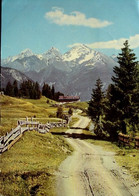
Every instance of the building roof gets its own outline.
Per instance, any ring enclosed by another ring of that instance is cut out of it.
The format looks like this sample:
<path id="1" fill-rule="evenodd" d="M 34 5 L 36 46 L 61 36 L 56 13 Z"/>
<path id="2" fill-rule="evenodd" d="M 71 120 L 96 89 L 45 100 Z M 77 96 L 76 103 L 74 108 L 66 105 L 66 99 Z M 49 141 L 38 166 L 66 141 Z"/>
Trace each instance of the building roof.
<path id="1" fill-rule="evenodd" d="M 81 98 L 78 96 L 59 96 L 59 101 L 62 100 L 79 100 Z"/>

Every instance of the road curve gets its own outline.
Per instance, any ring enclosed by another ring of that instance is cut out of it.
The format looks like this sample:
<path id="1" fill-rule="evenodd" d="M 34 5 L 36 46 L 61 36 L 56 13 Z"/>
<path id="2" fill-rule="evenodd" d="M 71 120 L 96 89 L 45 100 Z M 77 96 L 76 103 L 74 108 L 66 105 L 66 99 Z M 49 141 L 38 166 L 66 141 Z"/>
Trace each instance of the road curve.
<path id="1" fill-rule="evenodd" d="M 57 175 L 57 186 L 56 188 L 57 196 L 115 196 L 137 196 L 139 192 L 139 186 L 137 186 L 131 180 L 130 176 L 123 172 L 117 165 L 113 158 L 114 154 L 113 152 L 108 152 L 102 149 L 101 147 L 90 144 L 85 141 L 79 139 L 65 138 L 72 146 L 75 150 L 73 154 L 63 161 L 59 168 Z M 71 130 L 75 132 L 75 134 L 78 129 Z M 81 125 L 81 120 L 80 123 Z"/>

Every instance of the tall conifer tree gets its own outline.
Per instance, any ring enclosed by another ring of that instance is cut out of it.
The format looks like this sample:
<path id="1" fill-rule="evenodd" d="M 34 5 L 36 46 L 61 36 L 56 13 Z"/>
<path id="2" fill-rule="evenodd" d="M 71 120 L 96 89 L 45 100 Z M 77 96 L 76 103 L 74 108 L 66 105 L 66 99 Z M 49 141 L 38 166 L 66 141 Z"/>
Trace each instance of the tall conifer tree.
<path id="1" fill-rule="evenodd" d="M 9 81 L 6 86 L 5 93 L 5 94 L 10 96 L 14 96 L 13 86 L 10 81 Z"/>
<path id="2" fill-rule="evenodd" d="M 101 81 L 99 78 L 96 82 L 96 88 L 91 91 L 93 91 L 92 95 L 92 99 L 90 100 L 88 109 L 88 113 L 92 120 L 95 126 L 94 132 L 98 135 L 101 135 L 102 133 L 102 125 L 101 120 L 103 113 L 103 102 L 104 94 L 102 90 L 102 86 L 103 86 Z"/>
<path id="3" fill-rule="evenodd" d="M 137 73 L 138 75 L 137 69 L 138 63 L 136 59 L 135 55 L 129 47 L 128 42 L 129 41 L 125 41 L 124 46 L 125 47 L 121 49 L 121 53 L 119 54 L 118 59 L 119 66 L 115 66 L 114 69 L 115 76 L 112 77 L 113 85 L 111 85 L 111 88 L 109 92 L 108 98 L 108 102 L 109 102 L 106 108 L 106 115 L 105 120 L 107 126 L 108 131 L 110 132 L 114 131 L 114 132 L 110 134 L 118 133 L 120 131 L 126 134 L 127 132 L 127 127 L 130 127 L 132 121 L 132 130 L 133 128 L 135 131 L 135 126 L 133 127 L 136 124 L 137 120 L 137 108 L 136 99 L 137 79 Z"/>
<path id="4" fill-rule="evenodd" d="M 18 87 L 16 79 L 13 83 L 13 92 L 15 97 L 18 97 L 19 92 Z"/>

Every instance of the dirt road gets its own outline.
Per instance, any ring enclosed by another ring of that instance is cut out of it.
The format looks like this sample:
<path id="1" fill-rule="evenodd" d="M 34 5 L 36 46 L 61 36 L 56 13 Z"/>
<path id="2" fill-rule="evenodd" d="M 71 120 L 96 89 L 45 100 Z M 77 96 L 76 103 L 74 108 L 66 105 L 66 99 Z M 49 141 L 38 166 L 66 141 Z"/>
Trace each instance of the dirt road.
<path id="1" fill-rule="evenodd" d="M 66 133 L 71 133 L 69 134 L 76 133 L 82 133 L 82 129 L 85 129 L 91 120 L 89 118 L 81 116 L 77 113 L 78 114 L 74 114 L 74 117 L 80 118 L 79 119 L 72 127 L 72 129 L 67 130 Z"/>
<path id="2" fill-rule="evenodd" d="M 139 192 L 139 187 L 132 181 L 130 177 L 126 172 L 121 170 L 117 165 L 114 159 L 114 152 L 108 152 L 101 148 L 101 147 L 90 144 L 85 141 L 78 139 L 66 138 L 67 141 L 72 145 L 75 150 L 73 154 L 66 159 L 60 166 L 57 176 L 57 196 L 94 196 L 92 195 L 99 196 L 137 196 Z M 81 117 L 82 121 L 78 125 L 82 127 L 82 123 L 84 124 L 85 119 Z M 75 133 L 79 129 L 72 129 Z"/>

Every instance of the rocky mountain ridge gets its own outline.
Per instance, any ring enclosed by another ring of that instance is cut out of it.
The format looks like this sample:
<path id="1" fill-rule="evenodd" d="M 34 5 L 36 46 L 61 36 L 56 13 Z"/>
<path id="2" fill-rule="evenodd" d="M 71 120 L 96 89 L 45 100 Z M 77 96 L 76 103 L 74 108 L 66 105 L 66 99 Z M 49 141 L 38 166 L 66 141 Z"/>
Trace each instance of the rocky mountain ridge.
<path id="1" fill-rule="evenodd" d="M 42 54 L 35 54 L 29 49 L 24 50 L 18 55 L 2 60 L 2 67 L 9 67 L 17 70 L 22 72 L 33 80 L 38 82 L 42 86 L 44 82 L 50 84 L 54 84 L 57 91 L 60 91 L 66 94 L 71 95 L 79 95 L 81 98 L 81 100 L 86 100 L 90 99 L 92 88 L 93 88 L 98 77 L 103 81 L 104 85 L 104 90 L 111 81 L 111 77 L 113 73 L 113 67 L 118 63 L 111 58 L 113 57 L 109 57 L 99 52 L 93 50 L 85 45 L 81 44 L 72 48 L 67 52 L 65 54 L 61 54 L 58 49 L 52 48 L 44 53 Z"/>

